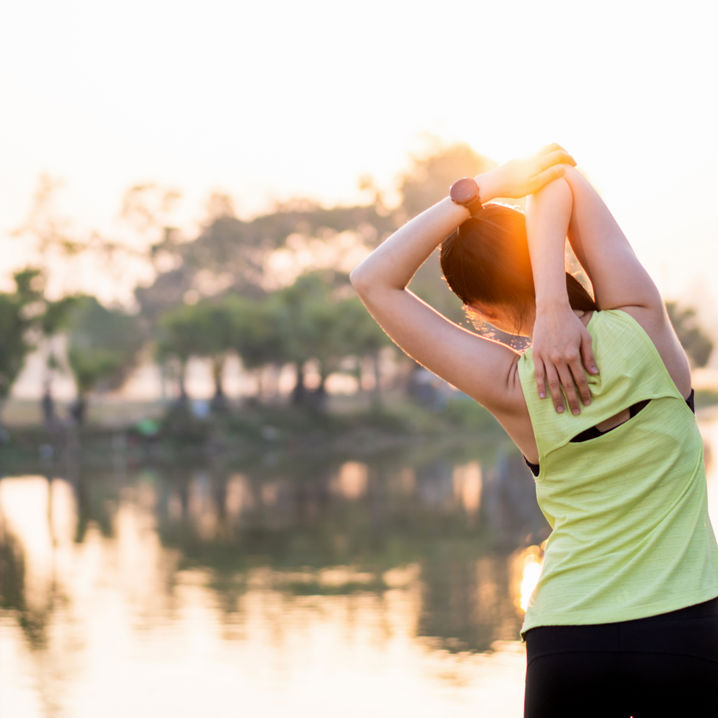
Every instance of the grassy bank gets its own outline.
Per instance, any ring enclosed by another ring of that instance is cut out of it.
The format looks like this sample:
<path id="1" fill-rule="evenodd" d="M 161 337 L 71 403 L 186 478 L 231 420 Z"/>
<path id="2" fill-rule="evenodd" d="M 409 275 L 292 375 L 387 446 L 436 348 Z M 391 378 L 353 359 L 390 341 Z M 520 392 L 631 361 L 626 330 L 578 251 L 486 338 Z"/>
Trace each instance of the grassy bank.
<path id="1" fill-rule="evenodd" d="M 88 424 L 79 428 L 63 420 L 51 432 L 41 425 L 38 402 L 17 402 L 8 406 L 5 415 L 5 440 L 0 449 L 0 459 L 5 467 L 70 454 L 90 463 L 107 462 L 108 457 L 155 462 L 202 461 L 219 459 L 257 461 L 269 455 L 292 456 L 344 455 L 362 459 L 401 450 L 419 450 L 423 447 L 501 445 L 508 440 L 499 425 L 488 412 L 470 399 L 458 394 L 438 407 L 430 408 L 399 396 L 386 400 L 380 408 L 347 397 L 331 398 L 324 410 L 292 405 L 232 404 L 225 411 L 201 416 L 190 410 L 176 412 L 157 402 L 95 402 L 91 407 Z M 718 406 L 718 390 L 701 390 L 696 393 L 696 406 L 699 411 Z M 65 416 L 61 406 L 57 414 Z"/>
<path id="2" fill-rule="evenodd" d="M 63 421 L 51 432 L 35 421 L 29 421 L 31 411 L 26 407 L 16 407 L 7 416 L 22 417 L 20 421 L 4 423 L 9 435 L 2 449 L 2 458 L 7 462 L 71 452 L 91 462 L 104 460 L 113 455 L 122 455 L 141 460 L 169 461 L 223 457 L 251 459 L 271 453 L 291 455 L 348 454 L 359 458 L 410 446 L 494 442 L 502 438 L 502 430 L 488 412 L 469 399 L 456 396 L 440 407 L 429 408 L 405 399 L 395 399 L 379 407 L 342 403 L 331 405 L 322 411 L 304 406 L 275 406 L 248 404 L 230 406 L 226 411 L 199 416 L 191 411 L 164 411 L 158 406 L 125 406 L 112 413 L 107 407 L 93 406 L 88 424 L 80 428 Z M 153 431 L 141 430 L 141 422 L 152 421 Z"/>

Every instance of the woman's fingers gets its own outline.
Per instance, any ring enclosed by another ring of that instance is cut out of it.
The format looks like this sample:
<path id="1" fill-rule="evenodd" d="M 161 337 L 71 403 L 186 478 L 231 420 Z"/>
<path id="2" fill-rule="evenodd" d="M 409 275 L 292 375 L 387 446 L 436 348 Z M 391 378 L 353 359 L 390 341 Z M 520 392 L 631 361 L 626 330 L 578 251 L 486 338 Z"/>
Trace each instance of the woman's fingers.
<path id="1" fill-rule="evenodd" d="M 557 413 L 562 413 L 565 407 L 563 395 L 561 389 L 561 381 L 557 370 L 555 366 L 551 364 L 545 364 L 545 370 L 548 387 Z"/>
<path id="2" fill-rule="evenodd" d="M 592 347 L 592 338 L 588 331 L 586 331 L 583 336 L 581 343 L 581 354 L 584 368 L 588 372 L 595 375 L 599 373 L 599 372 L 593 352 Z"/>
<path id="3" fill-rule="evenodd" d="M 579 349 L 571 357 L 567 359 L 572 376 L 581 398 L 582 402 L 586 407 L 591 401 L 591 395 L 587 373 L 596 374 L 598 370 L 595 364 L 595 360 L 592 349 L 592 338 L 589 332 L 584 328 L 581 333 L 581 339 Z"/>
<path id="4" fill-rule="evenodd" d="M 580 414 L 581 403 L 586 406 L 591 403 L 591 394 L 586 375 L 581 362 L 581 357 L 577 354 L 575 358 L 563 363 L 556 361 L 548 361 L 544 362 L 539 358 L 534 360 L 539 397 L 544 399 L 546 384 L 557 412 L 563 413 L 566 403 L 573 414 Z"/>
<path id="5" fill-rule="evenodd" d="M 536 356 L 534 362 L 536 380 L 539 398 L 543 399 L 546 395 L 546 376 L 543 361 Z"/>
<path id="6" fill-rule="evenodd" d="M 558 143 L 552 143 L 543 147 L 540 151 L 536 153 L 536 156 L 542 156 L 550 154 L 556 152 L 562 152 L 570 156 L 570 154 L 563 146 Z"/>
<path id="7" fill-rule="evenodd" d="M 591 401 L 591 394 L 585 370 L 582 364 L 579 356 L 568 365 L 572 377 L 573 383 L 577 389 L 582 402 L 586 407 Z M 581 408 L 577 404 L 577 408 Z"/>
<path id="8" fill-rule="evenodd" d="M 578 395 L 574 381 L 574 378 L 567 364 L 560 367 L 558 372 L 561 383 L 570 411 L 575 415 L 580 413 L 580 405 Z"/>
<path id="9" fill-rule="evenodd" d="M 566 165 L 562 165 L 558 164 L 551 167 L 534 176 L 529 183 L 528 194 L 532 194 L 538 191 L 553 180 L 557 179 L 563 175 L 566 169 Z"/>
<path id="10" fill-rule="evenodd" d="M 559 145 L 554 143 L 547 146 L 535 155 L 522 159 L 511 160 L 500 167 L 499 176 L 503 179 L 500 195 L 507 197 L 519 197 L 536 192 L 555 179 L 563 175 L 567 167 L 576 165 L 575 159 Z"/>
<path id="11" fill-rule="evenodd" d="M 563 149 L 559 149 L 540 155 L 536 159 L 536 172 L 542 171 L 556 164 L 564 164 L 573 166 L 577 165 L 572 156 Z"/>

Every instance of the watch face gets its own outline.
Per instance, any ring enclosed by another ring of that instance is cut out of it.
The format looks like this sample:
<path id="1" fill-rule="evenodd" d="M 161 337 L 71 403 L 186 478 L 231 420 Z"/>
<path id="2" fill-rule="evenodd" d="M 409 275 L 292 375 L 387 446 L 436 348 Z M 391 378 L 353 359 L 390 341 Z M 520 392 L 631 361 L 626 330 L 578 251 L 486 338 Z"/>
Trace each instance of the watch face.
<path id="1" fill-rule="evenodd" d="M 464 178 L 455 182 L 450 189 L 450 196 L 453 201 L 459 204 L 464 204 L 468 203 L 477 196 L 477 183 L 471 178 Z"/>

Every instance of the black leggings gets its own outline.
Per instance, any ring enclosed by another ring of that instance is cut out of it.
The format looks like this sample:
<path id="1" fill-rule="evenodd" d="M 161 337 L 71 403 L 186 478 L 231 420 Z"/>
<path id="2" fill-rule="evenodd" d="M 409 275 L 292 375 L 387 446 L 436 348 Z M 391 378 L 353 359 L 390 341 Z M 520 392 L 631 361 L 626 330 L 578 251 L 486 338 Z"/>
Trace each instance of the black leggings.
<path id="1" fill-rule="evenodd" d="M 660 615 L 622 622 L 581 626 L 553 626 L 537 627 L 526 632 L 527 665 L 524 718 L 562 718 L 566 717 L 599 718 L 716 718 L 718 714 L 718 597 L 709 601 Z"/>

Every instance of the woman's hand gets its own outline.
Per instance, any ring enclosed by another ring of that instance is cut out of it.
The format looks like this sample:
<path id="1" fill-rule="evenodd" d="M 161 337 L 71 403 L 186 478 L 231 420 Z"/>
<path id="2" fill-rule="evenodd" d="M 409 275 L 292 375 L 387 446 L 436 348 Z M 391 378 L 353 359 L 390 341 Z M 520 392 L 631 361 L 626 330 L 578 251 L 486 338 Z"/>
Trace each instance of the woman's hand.
<path id="1" fill-rule="evenodd" d="M 536 192 L 552 181 L 562 176 L 567 166 L 576 166 L 575 160 L 559 145 L 555 143 L 545 147 L 537 153 L 527 158 L 511 160 L 489 171 L 491 178 L 492 196 L 510 198 L 518 198 Z"/>
<path id="2" fill-rule="evenodd" d="M 581 320 L 567 303 L 563 308 L 550 311 L 537 312 L 533 335 L 533 354 L 538 391 L 541 398 L 545 397 L 547 384 L 557 412 L 564 412 L 564 399 L 561 391 L 562 387 L 573 415 L 580 413 L 579 395 L 584 405 L 589 405 L 591 398 L 586 373 L 597 374 L 598 372 L 592 350 L 592 338 Z"/>

